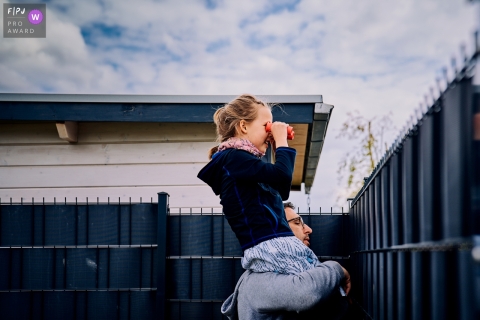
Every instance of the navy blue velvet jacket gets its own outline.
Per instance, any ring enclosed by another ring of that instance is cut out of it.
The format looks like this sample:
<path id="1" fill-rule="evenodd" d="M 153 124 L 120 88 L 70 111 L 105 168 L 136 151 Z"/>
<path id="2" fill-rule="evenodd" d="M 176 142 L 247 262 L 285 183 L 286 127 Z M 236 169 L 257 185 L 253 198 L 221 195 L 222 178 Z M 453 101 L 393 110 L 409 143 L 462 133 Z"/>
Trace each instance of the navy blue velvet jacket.
<path id="1" fill-rule="evenodd" d="M 289 196 L 296 153 L 295 149 L 288 147 L 279 147 L 276 151 L 276 164 L 266 163 L 247 151 L 235 149 L 229 149 L 216 153 L 208 164 L 199 172 L 198 177 L 209 185 L 216 195 L 220 195 L 221 202 L 225 216 L 240 243 L 243 251 L 262 242 L 273 238 L 287 236 L 294 236 L 286 220 L 282 200 L 287 200 Z"/>

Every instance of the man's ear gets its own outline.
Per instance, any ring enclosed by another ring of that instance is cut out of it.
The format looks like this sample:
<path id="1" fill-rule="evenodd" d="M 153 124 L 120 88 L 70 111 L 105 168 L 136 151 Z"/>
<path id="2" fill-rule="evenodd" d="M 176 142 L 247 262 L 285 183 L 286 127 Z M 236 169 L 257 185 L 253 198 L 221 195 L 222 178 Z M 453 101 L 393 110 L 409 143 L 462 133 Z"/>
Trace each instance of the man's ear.
<path id="1" fill-rule="evenodd" d="M 245 120 L 240 120 L 239 125 L 240 132 L 243 134 L 246 134 L 247 133 L 246 122 Z"/>

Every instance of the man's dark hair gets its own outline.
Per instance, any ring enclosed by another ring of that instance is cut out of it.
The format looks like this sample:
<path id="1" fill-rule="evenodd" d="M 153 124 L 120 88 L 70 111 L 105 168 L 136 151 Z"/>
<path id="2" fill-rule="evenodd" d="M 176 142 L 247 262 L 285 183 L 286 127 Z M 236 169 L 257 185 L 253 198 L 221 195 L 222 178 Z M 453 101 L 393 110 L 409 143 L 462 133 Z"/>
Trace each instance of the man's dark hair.
<path id="1" fill-rule="evenodd" d="M 287 207 L 292 209 L 295 210 L 295 205 L 293 203 L 289 202 L 284 202 L 283 205 L 285 210 Z"/>

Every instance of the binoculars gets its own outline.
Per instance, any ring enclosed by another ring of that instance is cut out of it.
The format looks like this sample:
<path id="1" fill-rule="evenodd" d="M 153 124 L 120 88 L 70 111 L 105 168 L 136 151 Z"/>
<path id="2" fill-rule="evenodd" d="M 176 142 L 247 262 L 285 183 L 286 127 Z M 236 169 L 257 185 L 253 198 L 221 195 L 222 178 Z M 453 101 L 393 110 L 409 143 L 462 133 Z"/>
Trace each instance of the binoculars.
<path id="1" fill-rule="evenodd" d="M 295 132 L 293 131 L 293 127 L 289 126 L 287 128 L 287 139 L 289 140 L 293 140 Z M 269 121 L 266 125 L 266 132 L 270 132 L 271 130 L 272 123 L 270 122 Z"/>

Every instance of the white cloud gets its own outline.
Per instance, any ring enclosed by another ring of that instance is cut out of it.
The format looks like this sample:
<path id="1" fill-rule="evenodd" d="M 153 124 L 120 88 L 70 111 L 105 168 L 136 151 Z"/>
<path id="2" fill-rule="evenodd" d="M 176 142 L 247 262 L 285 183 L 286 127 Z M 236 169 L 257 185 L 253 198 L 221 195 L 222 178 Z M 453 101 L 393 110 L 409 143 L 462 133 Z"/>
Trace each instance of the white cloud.
<path id="1" fill-rule="evenodd" d="M 369 117 L 393 111 L 397 127 L 402 126 L 432 84 L 441 67 L 447 65 L 461 43 L 471 44 L 474 27 L 479 25 L 477 8 L 463 0 L 387 1 L 357 0 L 328 1 L 304 0 L 295 5 L 290 2 L 281 3 L 268 1 L 219 1 L 209 8 L 204 1 L 145 1 L 54 1 L 47 3 L 47 39 L 0 39 L 0 92 L 114 93 L 171 94 L 236 94 L 247 92 L 258 94 L 322 94 L 326 102 L 335 105 L 312 194 L 312 206 L 329 207 L 335 203 L 336 178 L 335 169 L 340 158 L 348 148 L 348 143 L 334 139 L 347 111 L 359 110 Z M 298 201 L 305 201 L 305 197 L 297 195 Z"/>

